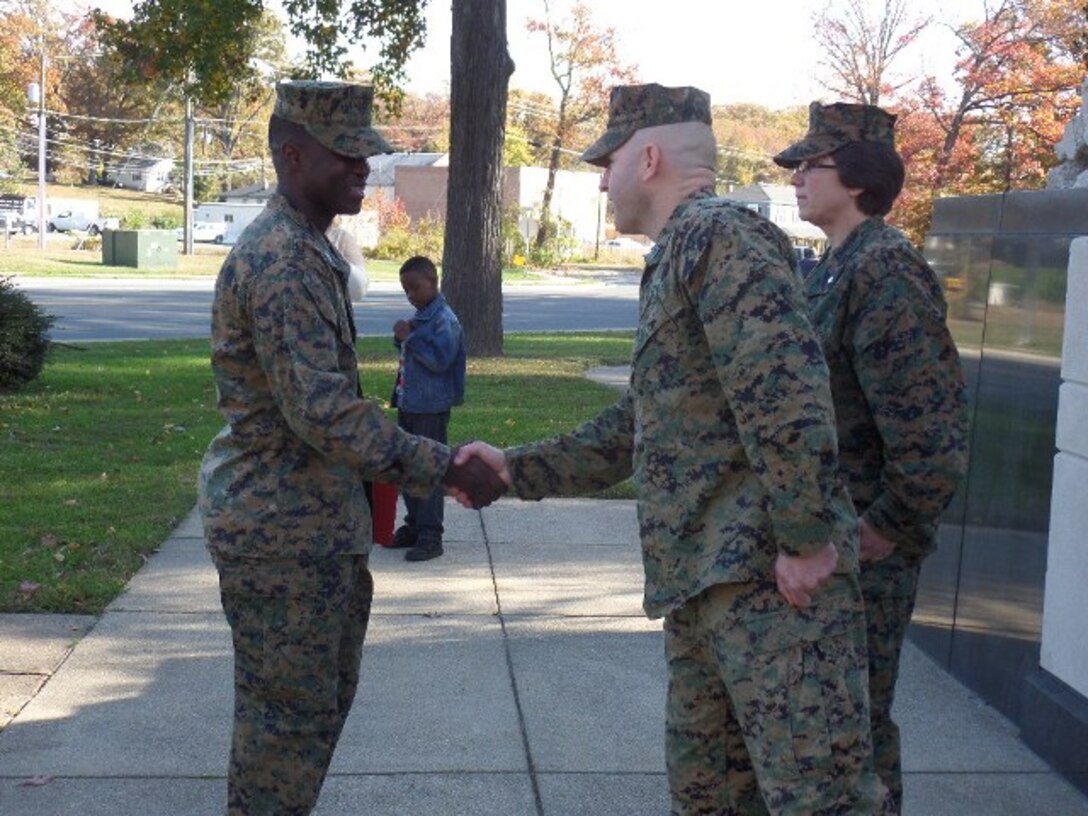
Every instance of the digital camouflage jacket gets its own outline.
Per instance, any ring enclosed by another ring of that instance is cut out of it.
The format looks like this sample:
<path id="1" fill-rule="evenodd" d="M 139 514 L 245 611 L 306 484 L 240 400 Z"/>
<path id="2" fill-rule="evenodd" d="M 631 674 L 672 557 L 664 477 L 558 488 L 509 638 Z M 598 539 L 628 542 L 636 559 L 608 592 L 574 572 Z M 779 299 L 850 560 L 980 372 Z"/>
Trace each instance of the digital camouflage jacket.
<path id="1" fill-rule="evenodd" d="M 568 435 L 511 449 L 508 454 L 515 493 L 524 498 L 596 489 L 634 475 L 645 571 L 645 609 L 652 618 L 663 615 L 710 586 L 728 582 L 773 581 L 777 554 L 811 554 L 832 541 L 840 551 L 840 571 L 857 570 L 856 518 L 839 477 L 828 373 L 818 339 L 808 322 L 787 236 L 761 216 L 703 193 L 684 201 L 672 215 L 648 260 L 640 289 L 640 315 L 628 392 L 619 402 Z"/>
<path id="2" fill-rule="evenodd" d="M 393 481 L 409 492 L 426 496 L 439 484 L 451 457 L 447 446 L 405 433 L 386 417 L 381 403 L 360 397 L 355 345 L 355 328 L 346 289 L 348 265 L 309 221 L 278 194 L 245 232 L 224 263 L 217 280 L 212 311 L 212 365 L 220 410 L 228 423 L 209 445 L 200 471 L 200 506 L 209 548 L 216 557 L 242 559 L 304 559 L 370 551 L 373 525 L 363 487 L 364 480 Z"/>
<path id="3" fill-rule="evenodd" d="M 936 546 L 937 521 L 966 474 L 969 417 L 961 361 L 946 323 L 946 305 L 938 280 L 924 258 L 899 231 L 885 224 L 881 218 L 870 218 L 861 224 L 811 271 L 804 282 L 813 323 L 822 339 L 830 371 L 837 421 L 841 467 L 857 511 L 875 530 L 896 543 L 903 554 L 925 555 Z"/>

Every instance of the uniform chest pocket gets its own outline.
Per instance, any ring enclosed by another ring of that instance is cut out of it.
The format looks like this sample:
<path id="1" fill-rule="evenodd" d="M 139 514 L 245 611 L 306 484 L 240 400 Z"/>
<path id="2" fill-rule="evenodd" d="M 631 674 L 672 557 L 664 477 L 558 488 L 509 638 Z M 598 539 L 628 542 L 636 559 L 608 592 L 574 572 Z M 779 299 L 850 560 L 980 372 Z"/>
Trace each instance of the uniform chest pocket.
<path id="1" fill-rule="evenodd" d="M 658 277 L 647 283 L 640 294 L 640 310 L 639 323 L 634 345 L 634 357 L 638 354 L 650 341 L 664 329 L 678 325 L 681 311 L 688 306 L 687 300 L 679 295 L 666 279 Z"/>
<path id="2" fill-rule="evenodd" d="M 312 307 L 331 332 L 335 335 L 339 345 L 354 349 L 355 333 L 350 311 L 351 307 L 343 293 L 330 282 L 322 281 L 319 286 L 308 285 Z"/>

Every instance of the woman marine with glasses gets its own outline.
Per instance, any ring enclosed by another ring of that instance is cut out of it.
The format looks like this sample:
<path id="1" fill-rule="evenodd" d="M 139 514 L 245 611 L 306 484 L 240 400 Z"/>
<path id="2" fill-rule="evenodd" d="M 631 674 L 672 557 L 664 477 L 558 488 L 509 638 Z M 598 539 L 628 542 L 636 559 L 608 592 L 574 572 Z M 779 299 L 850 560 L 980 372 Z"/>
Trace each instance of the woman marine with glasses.
<path id="1" fill-rule="evenodd" d="M 965 389 L 958 354 L 945 322 L 946 304 L 936 276 L 920 253 L 901 232 L 883 222 L 904 184 L 904 165 L 894 146 L 894 116 L 872 105 L 813 103 L 807 135 L 774 157 L 777 164 L 791 169 L 800 217 L 827 233 L 828 250 L 804 280 L 812 321 L 821 339 L 830 370 L 840 450 L 840 469 L 858 512 L 863 589 L 870 656 L 871 724 L 877 770 L 890 792 L 887 814 L 901 813 L 902 791 L 899 733 L 891 715 L 901 647 L 914 606 L 922 559 L 936 548 L 939 518 L 965 475 L 968 425 Z"/>

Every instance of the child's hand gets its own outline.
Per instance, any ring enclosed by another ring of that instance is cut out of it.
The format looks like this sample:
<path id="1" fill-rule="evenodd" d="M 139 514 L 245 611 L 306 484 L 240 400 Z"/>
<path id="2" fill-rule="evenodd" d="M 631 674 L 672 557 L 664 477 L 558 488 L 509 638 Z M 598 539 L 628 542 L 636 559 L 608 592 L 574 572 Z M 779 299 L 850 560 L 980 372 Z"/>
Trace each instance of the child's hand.
<path id="1" fill-rule="evenodd" d="M 407 320 L 398 320 L 393 327 L 393 334 L 395 339 L 399 341 L 404 341 L 411 332 L 411 323 Z"/>

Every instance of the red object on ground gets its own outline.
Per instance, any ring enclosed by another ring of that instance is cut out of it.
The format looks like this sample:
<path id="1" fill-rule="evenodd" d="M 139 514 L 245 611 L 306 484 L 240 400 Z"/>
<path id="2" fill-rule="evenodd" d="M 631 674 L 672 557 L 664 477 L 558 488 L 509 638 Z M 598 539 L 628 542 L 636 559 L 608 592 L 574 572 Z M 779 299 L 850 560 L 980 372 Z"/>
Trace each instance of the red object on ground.
<path id="1" fill-rule="evenodd" d="M 386 547 L 393 544 L 398 494 L 398 487 L 394 484 L 374 482 L 372 486 L 372 494 L 373 538 L 376 543 Z"/>

